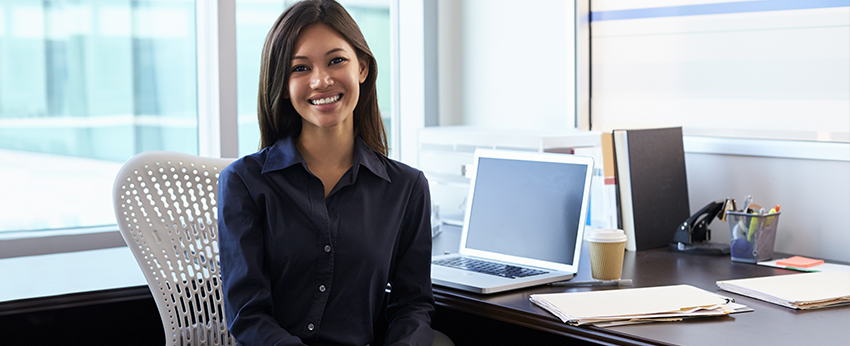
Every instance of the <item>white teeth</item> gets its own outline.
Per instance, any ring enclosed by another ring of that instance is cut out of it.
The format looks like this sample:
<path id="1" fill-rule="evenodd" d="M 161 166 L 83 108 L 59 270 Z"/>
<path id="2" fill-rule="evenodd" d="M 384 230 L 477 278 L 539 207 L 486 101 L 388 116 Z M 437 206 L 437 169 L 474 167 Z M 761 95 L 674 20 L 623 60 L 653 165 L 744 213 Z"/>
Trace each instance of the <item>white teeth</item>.
<path id="1" fill-rule="evenodd" d="M 321 99 L 313 100 L 309 101 L 313 104 L 316 105 L 322 105 L 331 103 L 336 101 L 339 100 L 340 96 L 339 94 L 334 96 Z"/>

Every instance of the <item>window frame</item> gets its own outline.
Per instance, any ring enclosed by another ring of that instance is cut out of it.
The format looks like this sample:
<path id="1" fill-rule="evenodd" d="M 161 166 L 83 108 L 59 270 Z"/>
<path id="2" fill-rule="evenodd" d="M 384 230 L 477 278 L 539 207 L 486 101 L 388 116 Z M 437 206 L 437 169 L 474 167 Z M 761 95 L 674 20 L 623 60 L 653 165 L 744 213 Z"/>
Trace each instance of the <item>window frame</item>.
<path id="1" fill-rule="evenodd" d="M 195 0 L 196 35 L 197 100 L 198 122 L 198 155 L 207 157 L 238 158 L 238 127 L 236 53 L 236 0 L 221 0 L 209 1 Z M 115 225 L 46 230 L 35 230 L 4 232 L 0 233 L 0 258 L 5 258 L 89 250 L 127 246 Z M 398 67 L 400 37 L 407 35 L 398 33 L 399 22 L 409 22 L 422 13 L 413 7 L 410 11 L 399 11 L 400 0 L 390 0 L 390 25 L 397 30 L 391 30 L 391 93 L 392 101 L 391 116 L 394 135 L 389 143 L 392 148 L 401 148 L 402 126 L 399 115 L 401 111 L 398 105 L 400 81 Z M 411 114 L 404 125 L 418 124 L 417 117 L 422 115 Z M 404 0 L 404 8 L 414 3 L 422 4 L 423 0 L 410 1 Z M 412 70 L 414 75 L 423 73 L 421 68 Z M 401 154 L 396 150 L 392 158 L 399 159 Z M 418 30 L 410 24 L 405 26 L 410 31 Z M 403 13 L 409 17 L 399 20 L 399 13 Z M 415 146 L 402 150 L 416 150 Z M 408 73 L 405 78 L 416 78 Z M 413 102 L 423 103 L 421 99 Z"/>
<path id="2" fill-rule="evenodd" d="M 195 1 L 196 13 L 196 30 L 198 114 L 199 155 L 207 157 L 234 158 L 238 157 L 237 91 L 236 32 L 236 7 L 235 0 L 217 0 L 215 1 Z"/>

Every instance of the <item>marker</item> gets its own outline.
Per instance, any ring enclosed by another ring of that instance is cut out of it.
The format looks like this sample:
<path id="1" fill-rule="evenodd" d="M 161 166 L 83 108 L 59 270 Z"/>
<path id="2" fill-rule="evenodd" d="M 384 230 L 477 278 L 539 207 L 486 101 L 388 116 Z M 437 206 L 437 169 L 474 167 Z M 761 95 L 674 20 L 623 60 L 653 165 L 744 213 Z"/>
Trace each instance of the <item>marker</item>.
<path id="1" fill-rule="evenodd" d="M 632 279 L 619 279 L 617 280 L 601 280 L 579 281 L 562 281 L 550 283 L 549 285 L 554 286 L 563 286 L 567 287 L 580 286 L 594 287 L 609 286 L 632 286 Z"/>
<path id="2" fill-rule="evenodd" d="M 773 214 L 779 212 L 780 208 L 780 204 L 776 204 L 774 208 L 771 209 L 768 213 L 768 215 Z M 765 227 L 769 227 L 773 221 L 773 219 L 776 217 L 772 216 L 768 216 L 766 219 L 766 223 Z"/>
<path id="3" fill-rule="evenodd" d="M 778 204 L 776 204 L 774 208 L 773 208 L 767 213 L 770 214 L 774 213 L 779 212 L 780 208 L 780 205 Z"/>
<path id="4" fill-rule="evenodd" d="M 760 208 L 759 212 L 757 213 L 753 210 L 752 214 L 757 216 L 750 217 L 750 221 L 749 230 L 747 236 L 747 241 L 749 242 L 753 242 L 752 237 L 758 227 L 758 224 L 761 220 L 760 216 L 764 215 L 765 213 L 764 209 Z"/>

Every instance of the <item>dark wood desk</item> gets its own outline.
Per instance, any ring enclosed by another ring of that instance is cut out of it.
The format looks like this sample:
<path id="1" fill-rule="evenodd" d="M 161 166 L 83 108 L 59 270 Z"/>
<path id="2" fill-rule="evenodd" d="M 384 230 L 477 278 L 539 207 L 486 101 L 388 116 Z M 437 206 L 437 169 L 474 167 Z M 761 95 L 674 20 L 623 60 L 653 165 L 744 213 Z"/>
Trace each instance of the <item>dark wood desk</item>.
<path id="1" fill-rule="evenodd" d="M 0 259 L 0 330 L 3 336 L 3 345 L 42 345 L 76 343 L 91 345 L 162 345 L 166 341 L 157 309 L 143 275 L 127 247 L 93 250 Z"/>
<path id="2" fill-rule="evenodd" d="M 139 299 L 150 299 L 151 295 L 142 272 L 128 248 L 124 247 L 0 259 L 0 299 L 0 316 L 91 305 Z"/>
<path id="3" fill-rule="evenodd" d="M 681 322 L 655 323 L 607 328 L 569 326 L 529 301 L 530 294 L 611 289 L 618 288 L 571 288 L 544 286 L 490 295 L 482 295 L 436 286 L 434 292 L 439 310 L 463 313 L 517 327 L 520 334 L 535 330 L 544 334 L 585 341 L 594 344 L 627 345 L 656 345 L 675 344 L 698 345 L 778 345 L 835 344 L 846 339 L 850 318 L 850 306 L 810 311 L 798 311 L 719 290 L 714 283 L 718 280 L 774 275 L 792 275 L 798 272 L 733 262 L 729 258 L 676 254 L 662 249 L 626 253 L 623 278 L 633 278 L 634 288 L 685 283 L 732 297 L 756 311 L 719 318 L 694 319 Z M 99 334 L 120 344 L 131 345 L 161 344 L 164 339 L 157 311 L 141 272 L 126 247 L 0 260 L 0 286 L 0 323 L 4 332 L 14 340 L 16 336 L 33 344 L 47 344 L 62 338 Z M 457 251 L 460 231 L 459 227 L 445 226 L 442 234 L 435 238 L 433 252 L 437 254 Z M 585 249 L 582 255 L 580 270 L 574 280 L 590 280 L 589 260 Z M 111 337 L 103 335 L 104 326 L 115 333 Z M 438 313 L 434 323 L 439 323 L 442 317 Z M 132 331 L 126 329 L 127 324 L 135 326 Z M 57 333 L 38 333 L 45 330 L 51 330 Z"/>
<path id="4" fill-rule="evenodd" d="M 481 295 L 434 285 L 435 300 L 440 307 L 463 312 L 597 344 L 632 345 L 742 345 L 779 345 L 834 344 L 846 341 L 847 329 L 850 324 L 850 306 L 837 307 L 810 311 L 799 311 L 723 291 L 716 287 L 715 281 L 722 280 L 777 275 L 792 275 L 800 272 L 762 266 L 732 262 L 728 256 L 704 256 L 680 254 L 659 249 L 636 252 L 626 252 L 622 277 L 632 279 L 635 287 L 687 284 L 734 298 L 738 302 L 754 309 L 754 312 L 734 314 L 728 317 L 695 319 L 666 323 L 653 323 L 607 328 L 569 326 L 528 300 L 531 294 L 617 289 L 613 287 L 583 288 L 572 288 L 545 286 L 490 295 Z M 460 227 L 444 226 L 443 233 L 434 239 L 434 254 L 457 251 Z M 574 280 L 591 280 L 589 259 L 585 245 L 582 256 L 579 272 Z"/>

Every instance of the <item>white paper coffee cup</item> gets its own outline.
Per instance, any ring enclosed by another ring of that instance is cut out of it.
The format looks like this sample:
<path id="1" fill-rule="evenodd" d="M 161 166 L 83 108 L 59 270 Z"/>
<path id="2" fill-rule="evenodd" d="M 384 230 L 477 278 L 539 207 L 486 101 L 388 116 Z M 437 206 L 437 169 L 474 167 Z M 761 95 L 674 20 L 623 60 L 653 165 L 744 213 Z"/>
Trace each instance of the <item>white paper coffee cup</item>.
<path id="1" fill-rule="evenodd" d="M 627 239 L 623 230 L 615 229 L 593 229 L 585 237 L 589 244 L 592 275 L 593 278 L 599 280 L 616 280 L 621 279 L 626 240 Z"/>

